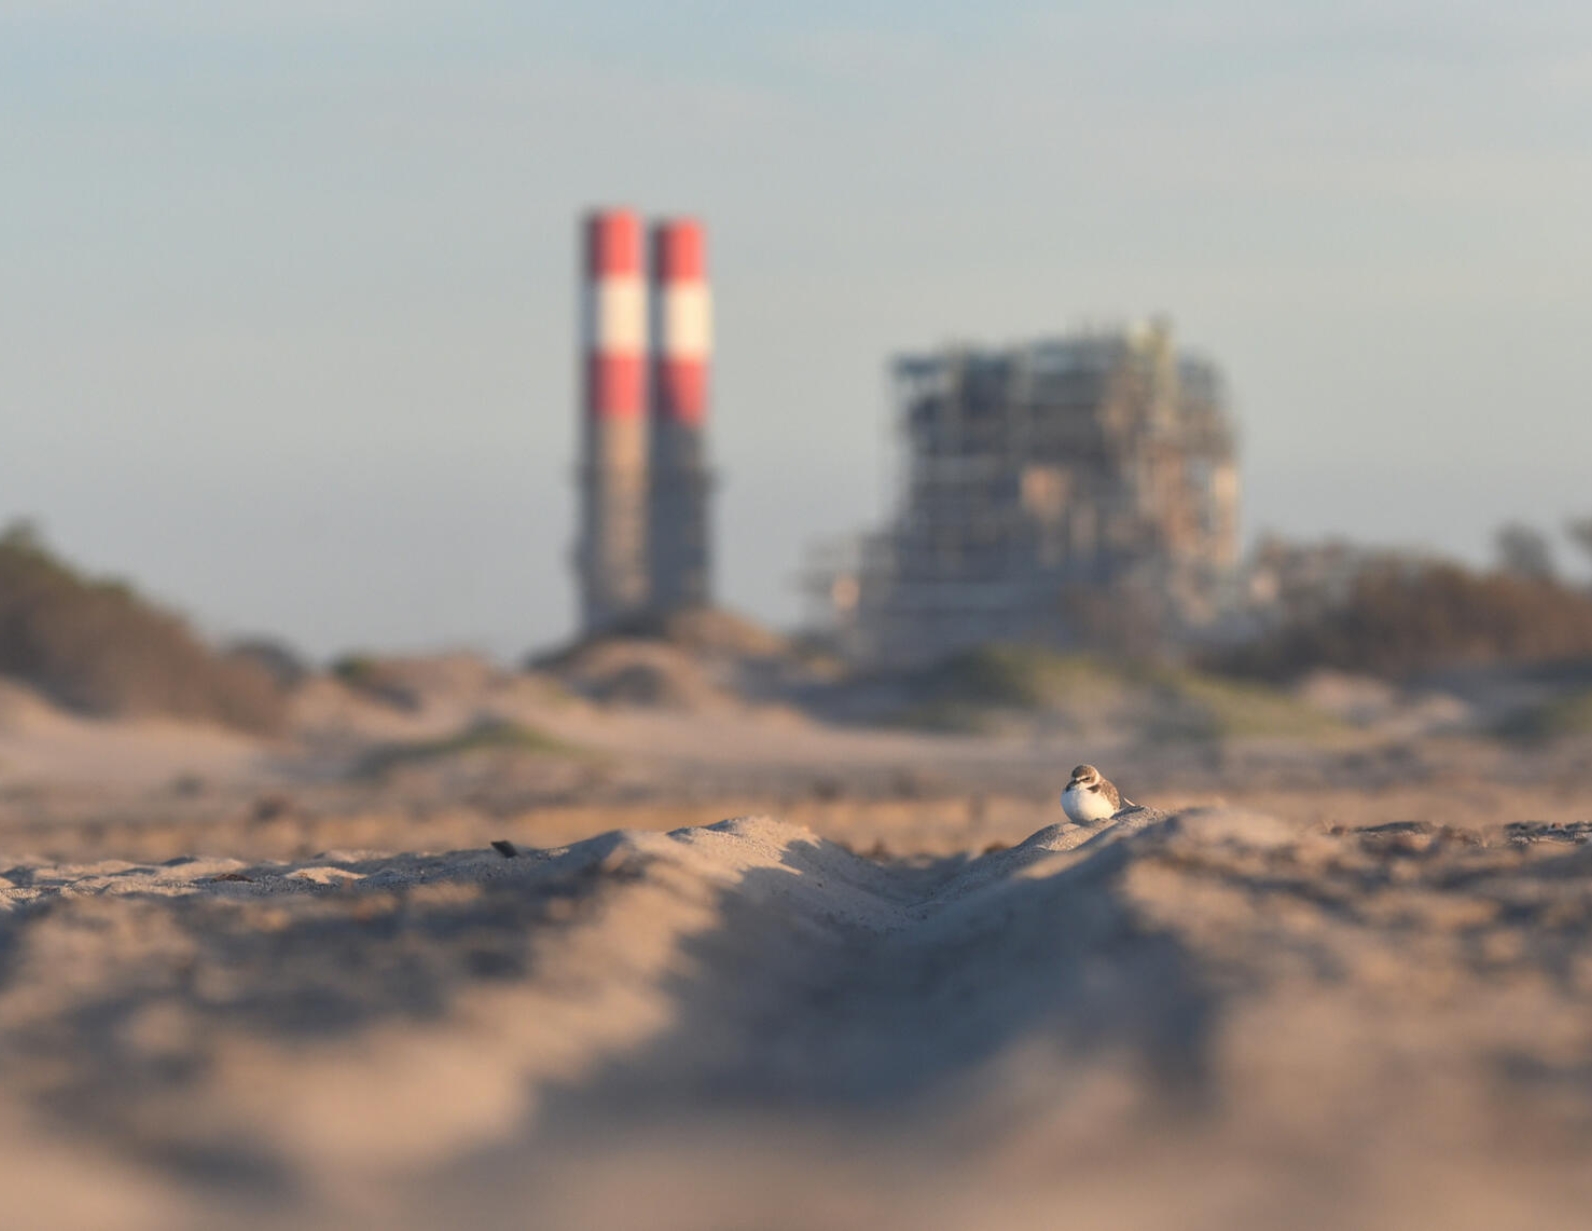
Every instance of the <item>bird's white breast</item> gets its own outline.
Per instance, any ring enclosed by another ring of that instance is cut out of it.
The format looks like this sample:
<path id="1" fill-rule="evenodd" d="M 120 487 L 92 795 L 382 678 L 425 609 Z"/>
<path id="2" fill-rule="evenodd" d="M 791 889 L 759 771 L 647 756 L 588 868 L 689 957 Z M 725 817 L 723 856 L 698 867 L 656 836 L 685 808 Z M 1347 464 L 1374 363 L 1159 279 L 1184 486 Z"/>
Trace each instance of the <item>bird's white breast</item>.
<path id="1" fill-rule="evenodd" d="M 1074 785 L 1069 785 L 1062 795 L 1062 805 L 1068 817 L 1075 822 L 1083 823 L 1106 819 L 1114 815 L 1114 810 L 1108 800 L 1099 793 L 1080 788 Z"/>

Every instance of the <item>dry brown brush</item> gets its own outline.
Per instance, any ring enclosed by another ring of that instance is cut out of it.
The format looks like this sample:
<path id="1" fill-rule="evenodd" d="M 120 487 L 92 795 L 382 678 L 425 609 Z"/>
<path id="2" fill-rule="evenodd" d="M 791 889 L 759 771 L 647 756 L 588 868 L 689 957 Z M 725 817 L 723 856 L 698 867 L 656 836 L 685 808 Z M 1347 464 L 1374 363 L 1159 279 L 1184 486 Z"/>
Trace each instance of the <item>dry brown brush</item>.
<path id="1" fill-rule="evenodd" d="M 1376 563 L 1361 569 L 1343 602 L 1287 618 L 1279 627 L 1226 657 L 1223 667 L 1280 679 L 1321 667 L 1400 678 L 1458 666 L 1547 663 L 1592 657 L 1592 597 L 1553 580 L 1500 572 L 1478 573 L 1450 563 Z"/>
<path id="2" fill-rule="evenodd" d="M 51 553 L 31 528 L 23 523 L 0 534 L 0 673 L 28 684 L 62 706 L 85 714 L 109 716 L 161 715 L 213 721 L 265 735 L 282 730 L 286 716 L 286 697 L 266 669 L 245 659 L 219 656 L 202 643 L 180 617 L 150 604 L 124 583 L 85 577 Z"/>

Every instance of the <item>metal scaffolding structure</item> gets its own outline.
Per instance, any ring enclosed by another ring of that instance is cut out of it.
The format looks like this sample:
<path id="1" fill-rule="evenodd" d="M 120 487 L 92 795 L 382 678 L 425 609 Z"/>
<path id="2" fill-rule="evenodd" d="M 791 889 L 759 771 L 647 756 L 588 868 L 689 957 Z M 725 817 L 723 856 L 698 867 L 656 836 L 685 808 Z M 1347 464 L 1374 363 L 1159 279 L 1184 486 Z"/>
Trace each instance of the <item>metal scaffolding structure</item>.
<path id="1" fill-rule="evenodd" d="M 856 658 L 880 665 L 920 664 L 965 646 L 995 641 L 1021 641 L 1064 646 L 1098 642 L 1130 632 L 1165 640 L 1215 618 L 1236 561 L 1238 494 L 1235 441 L 1217 369 L 1205 359 L 1177 354 L 1166 322 L 1133 329 L 1072 335 L 996 351 L 959 347 L 899 359 L 893 366 L 895 416 L 904 446 L 893 521 L 882 533 L 858 540 L 845 573 L 818 566 L 814 579 L 829 592 L 829 619 Z"/>

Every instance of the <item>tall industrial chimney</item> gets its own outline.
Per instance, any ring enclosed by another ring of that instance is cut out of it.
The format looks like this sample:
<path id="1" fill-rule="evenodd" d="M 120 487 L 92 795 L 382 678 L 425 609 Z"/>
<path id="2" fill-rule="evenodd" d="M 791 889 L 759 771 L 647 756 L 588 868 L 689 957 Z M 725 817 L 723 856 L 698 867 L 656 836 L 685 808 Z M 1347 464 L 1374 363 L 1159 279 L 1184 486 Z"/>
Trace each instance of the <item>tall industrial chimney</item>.
<path id="1" fill-rule="evenodd" d="M 592 211 L 583 222 L 583 449 L 580 473 L 582 516 L 575 562 L 580 581 L 583 629 L 588 634 L 600 632 L 644 610 L 647 604 L 647 433 L 646 394 L 647 309 L 642 267 L 642 228 L 638 216 L 627 209 Z"/>
<path id="2" fill-rule="evenodd" d="M 705 270 L 704 236 L 699 221 L 673 218 L 652 227 L 652 331 L 650 525 L 648 556 L 651 607 L 661 614 L 710 602 L 709 575 L 710 559 L 708 506 L 711 484 L 704 441 L 712 344 L 710 295 Z"/>

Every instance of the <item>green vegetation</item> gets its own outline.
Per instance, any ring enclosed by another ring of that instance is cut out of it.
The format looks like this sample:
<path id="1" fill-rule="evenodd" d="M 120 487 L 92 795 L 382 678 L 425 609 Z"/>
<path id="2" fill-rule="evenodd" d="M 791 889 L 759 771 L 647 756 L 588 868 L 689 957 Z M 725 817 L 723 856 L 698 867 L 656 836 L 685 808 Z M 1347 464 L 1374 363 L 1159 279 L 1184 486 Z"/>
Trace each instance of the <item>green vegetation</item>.
<path id="1" fill-rule="evenodd" d="M 421 698 L 415 690 L 396 677 L 391 665 L 371 655 L 360 653 L 351 653 L 340 657 L 331 664 L 331 673 L 349 687 L 371 699 L 398 709 L 412 711 L 420 708 Z"/>
<path id="2" fill-rule="evenodd" d="M 1284 692 L 1262 684 L 1233 680 L 1191 670 L 1154 669 L 1147 673 L 1147 681 L 1157 702 L 1147 724 L 1147 733 L 1155 738 L 1212 740 L 1261 736 L 1312 738 L 1330 735 L 1343 729 L 1340 722 Z"/>
<path id="3" fill-rule="evenodd" d="M 1193 670 L 1067 654 L 1030 646 L 992 645 L 961 652 L 917 676 L 909 686 L 914 699 L 897 715 L 897 723 L 923 730 L 962 733 L 990 732 L 1015 717 L 1043 713 L 1070 718 L 1080 727 L 1092 716 L 1103 716 L 1137 728 L 1149 738 L 1210 740 L 1249 736 L 1319 737 L 1341 729 L 1337 721 L 1275 688 L 1259 683 L 1229 679 Z"/>
<path id="4" fill-rule="evenodd" d="M 1497 727 L 1496 733 L 1505 738 L 1528 742 L 1545 742 L 1572 736 L 1592 734 L 1592 689 L 1583 689 L 1511 716 Z"/>
<path id="5" fill-rule="evenodd" d="M 1056 701 L 1097 699 L 1115 693 L 1121 682 L 1121 672 L 1095 659 L 1079 655 L 1065 655 L 1038 647 L 998 644 L 962 651 L 927 671 L 919 684 L 930 697 L 991 706 L 1032 710 Z"/>
<path id="6" fill-rule="evenodd" d="M 286 724 L 285 694 L 265 668 L 244 658 L 219 656 L 202 643 L 180 617 L 150 604 L 125 583 L 85 577 L 54 555 L 32 527 L 22 522 L 0 534 L 0 673 L 28 684 L 59 705 L 82 713 L 100 716 L 158 715 L 216 721 L 251 732 L 273 734 Z"/>
<path id="7" fill-rule="evenodd" d="M 380 678 L 381 671 L 379 662 L 374 656 L 360 653 L 349 653 L 338 658 L 331 663 L 330 670 L 335 677 L 352 687 L 365 688 L 375 686 Z"/>
<path id="8" fill-rule="evenodd" d="M 554 737 L 532 727 L 502 719 L 484 719 L 452 735 L 434 740 L 387 744 L 373 750 L 362 759 L 358 772 L 363 775 L 378 776 L 398 767 L 424 763 L 476 752 L 501 751 L 540 755 L 576 755 L 578 750 Z"/>
<path id="9" fill-rule="evenodd" d="M 1066 655 L 1039 647 L 994 643 L 960 652 L 916 676 L 908 686 L 913 698 L 897 716 L 899 725 L 948 733 L 979 733 L 998 727 L 1003 714 L 1030 713 L 1066 706 L 1108 702 L 1123 690 L 1121 672 L 1099 660 L 1081 655 Z"/>

